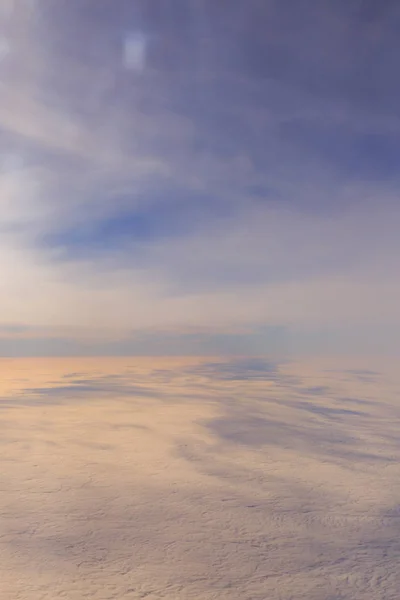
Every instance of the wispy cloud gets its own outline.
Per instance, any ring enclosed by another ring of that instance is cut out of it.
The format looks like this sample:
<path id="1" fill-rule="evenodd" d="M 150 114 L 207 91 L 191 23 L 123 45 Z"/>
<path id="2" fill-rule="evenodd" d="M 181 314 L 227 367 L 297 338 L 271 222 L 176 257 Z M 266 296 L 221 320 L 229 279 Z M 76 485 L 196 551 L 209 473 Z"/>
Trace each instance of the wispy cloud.
<path id="1" fill-rule="evenodd" d="M 358 332 L 372 327 L 400 326 L 398 273 L 400 207 L 398 202 L 400 141 L 399 110 L 400 87 L 395 76 L 400 47 L 395 32 L 400 16 L 397 5 L 388 2 L 379 12 L 367 4 L 360 6 L 322 1 L 317 8 L 292 2 L 233 2 L 223 8 L 207 1 L 165 5 L 161 13 L 154 3 L 129 5 L 121 0 L 112 11 L 104 4 L 89 2 L 87 13 L 77 1 L 50 7 L 44 2 L 9 2 L 0 16 L 1 64 L 0 267 L 0 309 L 5 326 L 19 323 L 56 332 L 70 328 L 78 338 L 101 329 L 111 339 L 123 332 L 191 328 L 202 331 L 220 327 L 233 332 L 239 327 L 283 326 L 286 330 L 316 332 L 334 327 L 345 332 L 352 322 Z"/>

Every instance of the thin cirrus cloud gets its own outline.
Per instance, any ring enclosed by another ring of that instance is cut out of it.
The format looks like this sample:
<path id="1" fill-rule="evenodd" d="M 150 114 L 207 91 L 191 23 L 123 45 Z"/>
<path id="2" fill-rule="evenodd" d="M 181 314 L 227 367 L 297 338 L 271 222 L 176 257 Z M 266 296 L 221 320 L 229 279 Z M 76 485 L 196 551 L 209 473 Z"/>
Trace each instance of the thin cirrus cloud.
<path id="1" fill-rule="evenodd" d="M 51 3 L 46 0 L 13 1 L 0 16 L 0 50 L 1 124 L 0 217 L 0 307 L 3 325 L 2 352 L 13 339 L 15 352 L 34 352 L 35 334 L 40 352 L 59 353 L 65 339 L 66 352 L 80 352 L 84 343 L 95 353 L 94 332 L 100 331 L 104 352 L 150 352 L 174 347 L 184 353 L 241 350 L 276 348 L 276 327 L 295 348 L 324 349 L 326 339 L 340 352 L 351 346 L 362 351 L 368 331 L 379 341 L 379 349 L 398 350 L 391 332 L 400 330 L 400 304 L 398 227 L 399 223 L 400 85 L 395 75 L 400 49 L 398 38 L 400 11 L 395 3 L 385 2 L 378 12 L 366 3 L 265 2 L 148 2 L 100 1 Z M 25 327 L 28 332 L 25 351 L 21 339 Z"/>

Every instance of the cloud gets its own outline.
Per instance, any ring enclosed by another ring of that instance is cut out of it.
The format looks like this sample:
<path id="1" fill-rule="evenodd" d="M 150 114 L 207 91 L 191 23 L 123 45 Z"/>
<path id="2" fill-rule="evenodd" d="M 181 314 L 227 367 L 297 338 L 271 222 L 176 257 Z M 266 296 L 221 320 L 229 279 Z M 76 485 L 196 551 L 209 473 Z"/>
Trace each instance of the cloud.
<path id="1" fill-rule="evenodd" d="M 400 13 L 393 2 L 376 14 L 367 5 L 363 14 L 348 5 L 324 1 L 311 11 L 311 3 L 251 1 L 248 5 L 232 1 L 227 9 L 207 1 L 175 5 L 157 12 L 152 1 L 142 6 L 118 2 L 112 14 L 106 7 L 84 13 L 79 2 L 64 3 L 47 10 L 37 2 L 25 13 L 18 2 L 1 16 L 0 35 L 9 50 L 0 63 L 0 127 L 3 139 L 0 155 L 0 309 L 5 327 L 22 323 L 38 333 L 45 330 L 52 339 L 91 338 L 98 332 L 112 340 L 126 332 L 148 332 L 194 328 L 199 339 L 192 338 L 193 347 L 241 347 L 232 332 L 241 328 L 282 327 L 310 338 L 335 327 L 344 333 L 352 322 L 356 338 L 363 339 L 361 331 L 373 327 L 383 332 L 400 324 L 398 273 L 400 208 L 398 203 L 400 140 L 398 104 L 400 89 L 395 75 L 400 46 L 394 32 Z M 221 327 L 228 333 L 222 341 L 212 334 L 205 343 L 203 331 Z M 189 351 L 190 340 L 186 337 L 180 346 Z"/>

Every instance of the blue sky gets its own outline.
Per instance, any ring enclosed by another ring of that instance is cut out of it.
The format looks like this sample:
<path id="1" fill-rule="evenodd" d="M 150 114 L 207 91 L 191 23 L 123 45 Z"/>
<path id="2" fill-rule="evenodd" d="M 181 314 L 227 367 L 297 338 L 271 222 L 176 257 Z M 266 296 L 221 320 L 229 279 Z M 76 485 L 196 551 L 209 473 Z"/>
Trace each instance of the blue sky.
<path id="1" fill-rule="evenodd" d="M 0 6 L 0 354 L 169 354 L 245 354 L 271 352 L 398 353 L 400 336 L 400 243 L 399 238 L 400 80 L 397 75 L 400 53 L 400 6 L 393 1 L 261 0 L 219 2 L 204 0 L 67 0 L 3 0 Z"/>

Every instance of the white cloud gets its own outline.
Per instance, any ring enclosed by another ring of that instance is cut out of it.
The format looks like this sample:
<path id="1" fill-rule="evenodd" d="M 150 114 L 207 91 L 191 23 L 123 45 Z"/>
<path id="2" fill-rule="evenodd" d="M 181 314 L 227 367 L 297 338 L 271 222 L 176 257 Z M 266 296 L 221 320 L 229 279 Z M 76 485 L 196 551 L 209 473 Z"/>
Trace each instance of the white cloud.
<path id="1" fill-rule="evenodd" d="M 395 257 L 397 224 L 393 214 L 373 215 L 357 223 L 356 214 L 334 220 L 300 217 L 290 213 L 266 212 L 257 215 L 258 227 L 252 219 L 237 221 L 225 230 L 221 229 L 194 239 L 172 240 L 152 249 L 147 262 L 138 269 L 127 247 L 121 254 L 108 253 L 106 260 L 60 262 L 56 260 L 51 250 L 35 249 L 13 234 L 3 237 L 0 252 L 1 281 L 0 286 L 0 309 L 3 323 L 25 323 L 35 326 L 118 331 L 148 328 L 228 326 L 233 327 L 261 322 L 313 327 L 330 325 L 345 326 L 349 323 L 399 322 L 400 286 L 393 276 L 393 269 L 399 266 Z M 237 280 L 225 281 L 226 273 L 235 263 L 244 275 L 255 267 L 258 274 L 250 283 Z M 196 272 L 208 274 L 207 265 L 216 272 L 212 282 L 204 280 L 199 286 L 195 286 Z M 176 281 L 176 269 L 190 274 L 187 281 Z M 360 252 L 354 261 L 350 255 L 352 241 Z M 384 264 L 389 254 L 393 261 L 388 267 Z M 337 256 L 339 248 L 344 248 L 344 255 Z M 268 271 L 274 274 L 269 283 Z"/>

